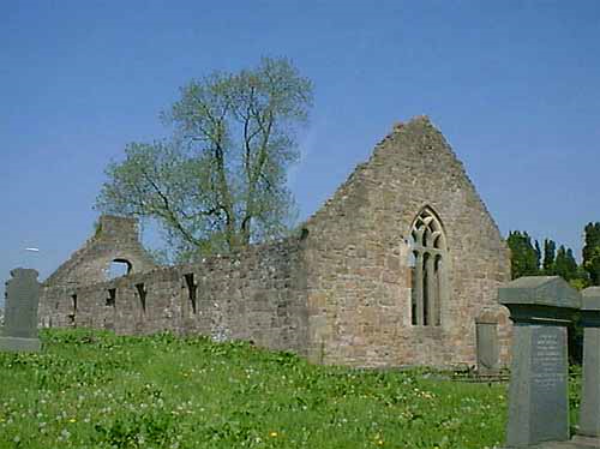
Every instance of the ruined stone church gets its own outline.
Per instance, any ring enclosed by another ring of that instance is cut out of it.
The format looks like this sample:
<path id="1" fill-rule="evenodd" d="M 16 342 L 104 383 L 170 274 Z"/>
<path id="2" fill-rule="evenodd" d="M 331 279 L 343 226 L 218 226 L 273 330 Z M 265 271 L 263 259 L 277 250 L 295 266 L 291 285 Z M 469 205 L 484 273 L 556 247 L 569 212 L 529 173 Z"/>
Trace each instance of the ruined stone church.
<path id="1" fill-rule="evenodd" d="M 446 140 L 425 116 L 398 125 L 378 144 L 368 162 L 359 165 L 342 186 L 313 216 L 303 223 L 298 234 L 282 241 L 252 246 L 236 254 L 213 257 L 194 264 L 157 267 L 139 243 L 136 219 L 102 215 L 97 232 L 45 281 L 39 312 L 42 326 L 72 326 L 111 329 L 122 334 L 143 334 L 166 330 L 182 334 L 203 334 L 219 341 L 241 339 L 270 349 L 294 351 L 314 362 L 364 367 L 423 365 L 446 367 L 465 365 L 494 369 L 509 361 L 510 324 L 505 310 L 497 304 L 497 287 L 510 278 L 509 251 L 487 209 Z M 105 272 L 113 260 L 127 264 L 127 275 L 109 280 Z"/>

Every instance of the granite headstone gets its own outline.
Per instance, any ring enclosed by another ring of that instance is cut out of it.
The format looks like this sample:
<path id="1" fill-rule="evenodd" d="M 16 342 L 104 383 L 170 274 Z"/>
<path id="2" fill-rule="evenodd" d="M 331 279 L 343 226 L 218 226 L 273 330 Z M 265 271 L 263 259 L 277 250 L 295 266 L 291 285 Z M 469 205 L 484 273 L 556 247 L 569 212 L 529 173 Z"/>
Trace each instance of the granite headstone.
<path id="1" fill-rule="evenodd" d="M 6 282 L 6 294 L 4 324 L 0 338 L 0 351 L 25 352 L 38 351 L 42 348 L 40 341 L 37 337 L 37 317 L 38 303 L 41 286 L 37 280 L 38 272 L 32 269 L 17 268 L 10 272 L 12 279 Z"/>
<path id="2" fill-rule="evenodd" d="M 567 328 L 575 312 L 580 308 L 581 296 L 560 277 L 524 277 L 508 283 L 499 289 L 499 302 L 510 310 L 510 317 L 514 324 L 512 349 L 513 355 L 509 399 L 509 413 L 507 425 L 507 446 L 512 448 L 529 446 L 548 441 L 565 441 L 569 439 L 568 376 L 568 359 Z"/>

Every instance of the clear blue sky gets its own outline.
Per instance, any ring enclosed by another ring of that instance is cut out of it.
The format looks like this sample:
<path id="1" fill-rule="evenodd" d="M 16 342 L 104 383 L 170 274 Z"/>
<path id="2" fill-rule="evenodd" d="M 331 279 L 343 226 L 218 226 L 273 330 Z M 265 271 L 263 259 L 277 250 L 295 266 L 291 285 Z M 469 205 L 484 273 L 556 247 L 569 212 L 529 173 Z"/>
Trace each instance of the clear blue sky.
<path id="1" fill-rule="evenodd" d="M 303 73 L 315 82 L 315 105 L 310 126 L 302 140 L 303 159 L 289 180 L 304 219 L 317 209 L 396 122 L 427 113 L 451 143 L 505 236 L 510 229 L 526 230 L 538 238 L 549 237 L 580 251 L 583 225 L 599 220 L 600 92 L 599 4 L 596 0 L 568 1 L 306 1 L 201 2 L 197 1 L 64 1 L 6 1 L 0 2 L 0 269 L 0 278 L 6 279 L 11 268 L 25 264 L 35 266 L 45 278 L 89 237 L 96 214 L 91 208 L 104 178 L 103 169 L 110 160 L 121 157 L 126 142 L 151 140 L 166 135 L 157 115 L 178 97 L 178 88 L 188 80 L 218 69 L 235 70 L 256 64 L 261 55 L 290 57 Z M 29 245 L 41 248 L 37 255 L 23 251 Z"/>

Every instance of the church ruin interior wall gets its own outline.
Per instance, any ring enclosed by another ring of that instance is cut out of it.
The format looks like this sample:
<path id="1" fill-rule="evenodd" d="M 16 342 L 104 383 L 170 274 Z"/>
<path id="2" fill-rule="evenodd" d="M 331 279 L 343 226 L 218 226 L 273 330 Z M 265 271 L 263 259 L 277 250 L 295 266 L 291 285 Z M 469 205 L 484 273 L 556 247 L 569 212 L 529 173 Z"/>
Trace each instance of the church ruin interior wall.
<path id="1" fill-rule="evenodd" d="M 257 246 L 233 255 L 212 257 L 196 264 L 174 266 L 126 276 L 109 281 L 73 288 L 62 285 L 46 285 L 40 307 L 40 317 L 43 326 L 79 326 L 113 330 L 121 334 L 146 334 L 167 330 L 179 334 L 202 334 L 219 341 L 238 339 L 252 341 L 258 345 L 272 349 L 293 350 L 301 354 L 305 354 L 307 329 L 304 282 L 304 269 L 298 238 Z"/>

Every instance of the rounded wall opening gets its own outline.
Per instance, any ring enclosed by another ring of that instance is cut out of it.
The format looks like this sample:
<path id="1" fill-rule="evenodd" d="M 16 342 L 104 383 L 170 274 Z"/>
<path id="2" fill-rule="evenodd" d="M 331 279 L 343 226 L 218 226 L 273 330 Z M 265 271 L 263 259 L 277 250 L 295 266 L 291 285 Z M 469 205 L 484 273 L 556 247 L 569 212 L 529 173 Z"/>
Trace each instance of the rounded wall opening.
<path id="1" fill-rule="evenodd" d="M 130 274 L 132 270 L 132 266 L 131 262 L 125 259 L 114 259 L 109 265 L 107 269 L 107 279 L 112 279 Z"/>

